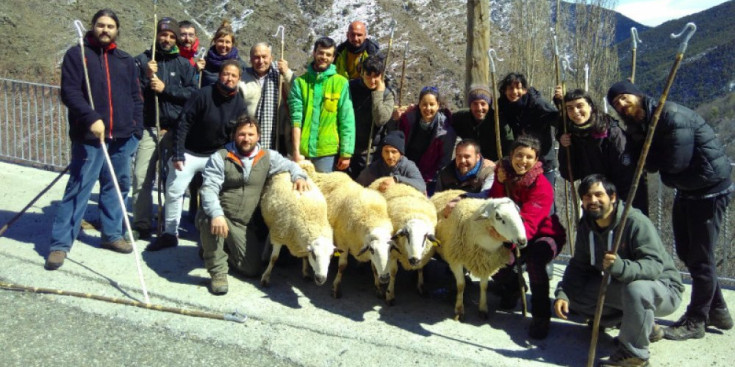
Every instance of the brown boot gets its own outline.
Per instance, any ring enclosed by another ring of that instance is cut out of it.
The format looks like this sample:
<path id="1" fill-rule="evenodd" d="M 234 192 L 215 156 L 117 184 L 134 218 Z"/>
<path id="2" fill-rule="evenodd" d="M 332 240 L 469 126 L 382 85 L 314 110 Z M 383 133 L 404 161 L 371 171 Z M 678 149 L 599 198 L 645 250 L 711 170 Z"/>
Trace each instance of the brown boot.
<path id="1" fill-rule="evenodd" d="M 44 266 L 46 270 L 56 270 L 62 266 L 66 257 L 66 252 L 60 250 L 56 250 L 50 252 L 48 257 Z"/>
<path id="2" fill-rule="evenodd" d="M 228 291 L 228 281 L 226 273 L 217 273 L 211 275 L 211 279 L 210 288 L 211 293 L 217 295 L 225 295 Z"/>
<path id="3" fill-rule="evenodd" d="M 111 242 L 101 242 L 101 248 L 110 250 L 121 253 L 130 253 L 134 250 L 131 244 L 122 238 L 116 240 Z"/>

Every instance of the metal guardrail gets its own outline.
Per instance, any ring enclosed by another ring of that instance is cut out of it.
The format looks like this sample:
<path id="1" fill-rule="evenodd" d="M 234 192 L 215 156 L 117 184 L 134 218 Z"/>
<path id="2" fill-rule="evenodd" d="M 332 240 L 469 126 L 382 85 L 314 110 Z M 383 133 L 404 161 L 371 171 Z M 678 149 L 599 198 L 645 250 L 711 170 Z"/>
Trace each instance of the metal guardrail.
<path id="1" fill-rule="evenodd" d="M 70 157 L 70 141 L 68 135 L 67 108 L 61 103 L 59 86 L 0 78 L 0 146 L 0 159 L 12 162 L 30 165 L 51 170 L 60 171 L 68 164 Z"/>

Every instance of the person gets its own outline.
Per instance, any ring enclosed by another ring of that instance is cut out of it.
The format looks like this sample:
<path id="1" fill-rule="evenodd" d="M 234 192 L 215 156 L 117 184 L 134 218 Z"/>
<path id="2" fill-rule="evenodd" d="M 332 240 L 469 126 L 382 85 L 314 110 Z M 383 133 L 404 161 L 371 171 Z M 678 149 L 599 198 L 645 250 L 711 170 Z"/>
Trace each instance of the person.
<path id="1" fill-rule="evenodd" d="M 379 191 L 383 192 L 389 187 L 395 183 L 403 183 L 411 186 L 422 192 L 426 192 L 426 186 L 419 170 L 414 163 L 405 157 L 405 138 L 403 132 L 398 130 L 388 133 L 382 142 L 380 150 L 381 154 L 380 158 L 375 160 L 361 172 L 355 181 L 366 187 L 373 183 L 376 180 L 385 177 L 389 177 L 382 181 L 379 187 Z"/>
<path id="2" fill-rule="evenodd" d="M 492 106 L 493 97 L 491 92 L 485 85 L 472 85 L 467 97 L 470 109 L 461 109 L 452 113 L 452 126 L 460 139 L 471 139 L 479 143 L 483 156 L 495 162 L 499 160 L 505 155 L 509 154 L 509 149 L 514 140 L 513 132 L 510 126 L 504 121 L 500 121 L 500 132 L 502 156 L 498 156 L 495 128 L 494 113 Z"/>
<path id="3" fill-rule="evenodd" d="M 230 267 L 245 276 L 252 277 L 260 275 L 262 271 L 261 254 L 265 245 L 258 240 L 251 219 L 260 201 L 261 193 L 267 179 L 280 172 L 289 172 L 294 183 L 294 190 L 304 191 L 309 189 L 306 173 L 301 170 L 296 163 L 288 160 L 274 150 L 262 149 L 258 143 L 260 129 L 256 119 L 244 114 L 239 116 L 233 131 L 232 141 L 209 157 L 204 172 L 204 183 L 201 190 L 202 208 L 196 222 L 199 229 L 205 267 L 211 276 L 210 291 L 214 294 L 225 294 L 228 290 L 227 274 Z"/>
<path id="4" fill-rule="evenodd" d="M 665 330 L 666 339 L 679 340 L 704 337 L 706 326 L 713 326 L 723 330 L 732 329 L 733 322 L 721 290 L 717 275 L 714 251 L 719 235 L 724 215 L 734 190 L 731 179 L 731 163 L 713 129 L 694 111 L 673 102 L 666 102 L 661 113 L 645 164 L 646 171 L 658 172 L 663 184 L 676 189 L 672 212 L 672 224 L 677 256 L 684 262 L 692 277 L 692 292 L 690 302 L 684 315 L 673 325 Z M 651 124 L 658 101 L 644 94 L 627 80 L 613 84 L 607 95 L 608 101 L 626 123 L 633 144 L 641 144 Z"/>
<path id="5" fill-rule="evenodd" d="M 241 76 L 245 68 L 244 64 L 240 58 L 238 49 L 235 45 L 236 41 L 235 35 L 229 20 L 224 20 L 215 33 L 211 43 L 212 43 L 205 57 L 205 64 L 201 74 L 201 88 L 216 83 L 218 79 L 219 73 L 224 62 L 228 60 L 235 60 L 241 68 Z"/>
<path id="6" fill-rule="evenodd" d="M 368 38 L 368 33 L 366 24 L 361 21 L 353 21 L 349 26 L 346 34 L 347 40 L 343 42 L 337 47 L 336 52 L 337 56 L 335 62 L 337 74 L 341 75 L 348 79 L 355 79 L 360 77 L 361 73 L 360 67 L 362 63 L 368 56 L 377 54 L 379 47 L 378 43 L 372 39 Z"/>
<path id="7" fill-rule="evenodd" d="M 366 166 L 368 156 L 373 154 L 372 146 L 368 146 L 372 136 L 372 144 L 376 144 L 385 133 L 387 129 L 386 125 L 391 119 L 393 111 L 394 95 L 391 89 L 387 88 L 383 78 L 384 72 L 384 64 L 378 55 L 371 55 L 363 61 L 359 78 L 350 80 L 349 85 L 350 94 L 354 108 L 355 124 L 355 154 L 351 159 L 349 171 L 350 176 L 355 180 Z"/>
<path id="8" fill-rule="evenodd" d="M 178 125 L 174 135 L 173 155 L 168 164 L 168 175 L 166 185 L 165 226 L 163 234 L 145 248 L 148 252 L 178 246 L 178 228 L 181 217 L 183 197 L 186 189 L 196 172 L 203 172 L 210 155 L 223 147 L 229 140 L 237 118 L 246 110 L 245 104 L 237 88 L 241 69 L 237 60 L 228 60 L 223 63 L 217 83 L 202 88 L 187 101 L 179 118 Z"/>
<path id="9" fill-rule="evenodd" d="M 239 88 L 245 100 L 248 115 L 256 117 L 262 132 L 260 144 L 263 149 L 276 149 L 276 139 L 279 139 L 279 152 L 285 155 L 288 149 L 285 138 L 286 126 L 288 120 L 286 102 L 282 95 L 288 95 L 293 77 L 293 72 L 289 69 L 287 61 L 283 59 L 273 62 L 271 46 L 263 41 L 252 46 L 250 50 L 250 61 L 251 67 L 247 67 L 239 84 Z M 277 131 L 278 121 L 285 121 L 280 124 L 281 130 Z M 279 95 L 279 84 L 280 82 L 283 94 Z"/>
<path id="10" fill-rule="evenodd" d="M 417 164 L 427 186 L 427 190 L 429 197 L 433 194 L 439 169 L 444 167 L 450 162 L 456 139 L 456 135 L 451 125 L 451 112 L 445 108 L 441 108 L 439 90 L 435 87 L 429 86 L 423 88 L 420 93 L 418 107 L 409 108 L 400 116 L 399 129 L 403 131 L 406 138 L 406 157 Z"/>
<path id="11" fill-rule="evenodd" d="M 204 69 L 205 63 L 204 58 L 196 58 L 199 51 L 200 42 L 196 32 L 196 26 L 191 22 L 186 20 L 179 22 L 179 36 L 177 43 L 180 55 L 188 60 L 192 67 L 196 68 L 197 73 L 198 72 Z"/>
<path id="12" fill-rule="evenodd" d="M 456 189 L 474 193 L 490 189 L 494 181 L 495 163 L 487 159 L 483 158 L 479 143 L 471 139 L 464 139 L 458 143 L 455 149 L 455 159 L 440 171 L 437 181 L 436 192 L 447 190 Z"/>
<path id="13" fill-rule="evenodd" d="M 146 239 L 151 237 L 152 220 L 151 216 L 153 183 L 155 179 L 158 159 L 157 143 L 161 150 L 170 152 L 172 141 L 172 132 L 176 126 L 178 117 L 186 101 L 196 89 L 195 70 L 186 59 L 180 56 L 177 46 L 179 27 L 175 19 L 166 17 L 158 22 L 155 60 L 152 59 L 152 50 L 147 50 L 136 57 L 135 62 L 139 69 L 139 78 L 144 100 L 144 129 L 143 136 L 139 143 L 133 168 L 133 186 L 132 190 L 133 206 L 133 225 L 134 237 Z M 158 122 L 157 120 L 156 109 L 158 109 Z M 161 130 L 159 135 L 157 124 Z"/>
<path id="14" fill-rule="evenodd" d="M 567 114 L 566 128 L 567 133 L 558 132 L 560 147 L 558 157 L 560 164 L 559 172 L 564 179 L 570 180 L 568 161 L 571 161 L 571 173 L 576 180 L 595 173 L 602 174 L 614 183 L 621 199 L 626 199 L 633 180 L 639 155 L 628 142 L 628 137 L 615 119 L 599 110 L 588 93 L 581 89 L 575 89 L 566 93 L 563 97 Z M 648 215 L 648 195 L 645 184 L 640 184 L 638 188 L 632 205 Z M 556 88 L 555 97 L 561 98 L 561 86 Z"/>
<path id="15" fill-rule="evenodd" d="M 131 158 L 137 147 L 143 124 L 143 107 L 135 62 L 131 56 L 118 48 L 115 42 L 120 28 L 119 20 L 115 12 L 109 9 L 101 9 L 92 16 L 91 29 L 84 37 L 84 60 L 79 46 L 71 47 L 64 55 L 61 70 L 61 98 L 68 110 L 69 132 L 71 143 L 71 160 L 69 170 L 69 179 L 62 199 L 58 206 L 51 229 L 50 250 L 44 266 L 48 270 L 55 270 L 62 266 L 66 257 L 79 233 L 82 219 L 89 199 L 96 182 L 100 184 L 99 201 L 101 229 L 101 247 L 122 253 L 132 253 L 132 245 L 123 238 L 123 218 L 126 208 L 121 208 L 113 179 L 118 181 L 122 197 L 126 198 L 130 185 L 130 174 Z M 101 144 L 106 144 L 115 177 L 105 163 L 106 159 Z M 90 92 L 85 88 L 85 73 L 89 77 Z M 88 99 L 91 94 L 93 101 Z"/>
<path id="16" fill-rule="evenodd" d="M 487 195 L 491 198 L 509 197 L 519 206 L 528 241 L 527 246 L 521 249 L 521 261 L 525 262 L 530 282 L 532 321 L 529 330 L 529 337 L 536 339 L 543 339 L 547 337 L 550 325 L 551 307 L 549 296 L 549 277 L 545 268 L 560 252 L 566 240 L 565 231 L 556 214 L 550 214 L 554 196 L 553 188 L 544 175 L 543 167 L 540 158 L 542 149 L 540 141 L 534 136 L 522 135 L 512 144 L 510 156 L 500 161 L 497 165 L 494 183 Z M 500 309 L 510 310 L 515 308 L 522 294 L 514 264 L 510 264 L 496 273 L 493 278 L 501 291 Z"/>
<path id="17" fill-rule="evenodd" d="M 594 318 L 603 270 L 610 274 L 601 320 L 608 325 L 620 324 L 617 352 L 601 360 L 601 366 L 647 366 L 650 358 L 649 344 L 663 338 L 663 331 L 655 322 L 654 317 L 670 315 L 679 307 L 684 287 L 680 275 L 649 218 L 638 209 L 631 208 L 624 228 L 620 228 L 625 204 L 618 198 L 615 185 L 602 174 L 594 174 L 584 178 L 577 189 L 582 200 L 583 216 L 577 228 L 574 255 L 557 287 L 554 309 L 557 316 L 566 320 L 570 311 L 589 319 Z M 611 252 L 615 234 L 622 230 L 621 246 L 616 254 Z"/>
<path id="18" fill-rule="evenodd" d="M 317 172 L 330 172 L 334 170 L 346 170 L 349 166 L 351 157 L 354 151 L 355 127 L 354 111 L 349 93 L 348 80 L 337 73 L 334 64 L 335 41 L 328 37 L 321 37 L 313 44 L 313 61 L 308 65 L 307 72 L 295 79 L 288 97 L 292 128 L 292 148 L 294 161 L 298 162 L 306 158 L 312 161 Z"/>
<path id="19" fill-rule="evenodd" d="M 522 135 L 532 135 L 540 141 L 541 147 L 539 159 L 542 163 L 545 177 L 553 189 L 555 184 L 556 170 L 558 166 L 556 154 L 553 148 L 553 140 L 552 127 L 556 125 L 559 115 L 558 111 L 554 105 L 543 98 L 535 88 L 528 86 L 528 82 L 523 74 L 511 72 L 500 82 L 499 89 L 500 95 L 498 103 L 501 126 L 510 126 L 514 137 L 518 137 Z"/>

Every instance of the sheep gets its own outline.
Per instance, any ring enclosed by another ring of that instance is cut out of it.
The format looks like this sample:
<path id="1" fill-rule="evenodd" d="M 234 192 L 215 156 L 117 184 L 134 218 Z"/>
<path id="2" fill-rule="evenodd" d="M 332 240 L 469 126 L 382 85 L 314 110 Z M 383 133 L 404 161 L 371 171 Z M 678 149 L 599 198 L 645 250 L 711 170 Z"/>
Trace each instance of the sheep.
<path id="1" fill-rule="evenodd" d="M 423 268 L 434 255 L 437 242 L 435 235 L 435 227 L 437 223 L 437 214 L 434 206 L 428 199 L 425 194 L 406 184 L 396 183 L 382 193 L 388 204 L 388 211 L 395 232 L 393 238 L 397 243 L 398 250 L 391 252 L 390 273 L 391 278 L 386 293 L 386 301 L 388 305 L 393 305 L 395 298 L 395 279 L 398 269 L 399 262 L 405 270 L 417 270 L 418 276 L 417 289 L 420 294 L 424 295 L 424 287 Z M 379 178 L 368 187 L 376 190 L 384 178 Z"/>
<path id="2" fill-rule="evenodd" d="M 305 279 L 309 278 L 307 265 L 311 265 L 314 272 L 314 280 L 317 285 L 323 285 L 326 281 L 329 264 L 335 249 L 333 242 L 333 231 L 328 221 L 326 200 L 315 184 L 310 180 L 306 181 L 311 185 L 311 189 L 300 193 L 294 190 L 289 173 L 285 172 L 271 177 L 264 188 L 261 203 L 261 210 L 266 224 L 270 231 L 270 241 L 273 246 L 269 264 L 261 278 L 261 286 L 268 286 L 270 282 L 270 276 L 274 265 L 278 258 L 282 246 L 285 245 L 293 256 L 302 257 L 302 273 Z"/>
<path id="3" fill-rule="evenodd" d="M 502 243 L 491 236 L 489 231 L 493 229 L 508 242 L 512 242 L 524 246 L 527 242 L 524 226 L 517 207 L 510 198 L 486 199 L 465 198 L 460 200 L 446 219 L 440 213 L 435 235 L 441 243 L 437 253 L 448 263 L 457 283 L 457 292 L 455 306 L 455 320 L 463 320 L 464 316 L 463 294 L 465 286 L 464 267 L 480 279 L 480 293 L 479 310 L 481 318 L 487 318 L 487 285 L 489 277 L 507 264 L 510 252 Z M 438 193 L 431 200 L 439 214 L 446 204 L 462 192 L 457 190 Z"/>
<path id="4" fill-rule="evenodd" d="M 388 264 L 391 248 L 395 248 L 395 244 L 391 237 L 393 229 L 388 213 L 386 201 L 380 193 L 363 187 L 355 182 L 345 172 L 319 173 L 314 171 L 312 164 L 300 162 L 300 165 L 314 181 L 326 198 L 328 211 L 328 218 L 334 232 L 334 242 L 338 250 L 345 252 L 339 257 L 338 272 L 333 284 L 332 295 L 336 298 L 342 298 L 341 283 L 343 273 L 348 263 L 347 252 L 360 262 L 370 261 L 373 273 L 377 295 L 382 298 L 383 294 L 380 284 L 389 282 Z"/>

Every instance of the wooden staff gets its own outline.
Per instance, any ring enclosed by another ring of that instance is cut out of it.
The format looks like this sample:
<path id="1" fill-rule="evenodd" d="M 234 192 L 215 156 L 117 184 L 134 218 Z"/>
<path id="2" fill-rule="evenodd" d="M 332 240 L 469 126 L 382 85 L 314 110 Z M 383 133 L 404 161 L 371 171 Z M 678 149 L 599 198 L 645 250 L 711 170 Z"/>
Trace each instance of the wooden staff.
<path id="1" fill-rule="evenodd" d="M 161 140 L 160 115 L 158 93 L 154 91 L 154 103 L 156 132 L 156 151 L 158 158 L 156 162 L 158 176 L 157 181 L 157 235 L 160 236 L 162 234 L 164 225 L 163 212 L 163 176 L 163 159 L 160 142 Z M 157 0 L 153 0 L 153 24 L 154 26 L 153 39 L 151 51 L 151 60 L 155 63 L 156 56 L 157 34 Z M 157 79 L 157 75 L 154 73 L 150 80 Z"/>
<path id="2" fill-rule="evenodd" d="M 403 58 L 402 63 L 402 70 L 399 88 L 399 95 L 398 106 L 401 107 L 402 105 L 402 100 L 404 87 L 405 73 L 407 55 L 409 48 L 409 41 L 406 41 Z"/>
<path id="3" fill-rule="evenodd" d="M 615 234 L 614 246 L 610 252 L 616 254 L 619 248 L 629 212 L 638 187 L 638 184 L 643 172 L 644 165 L 653 139 L 655 130 L 676 74 L 682 60 L 690 39 L 696 31 L 696 24 L 689 22 L 679 34 L 671 34 L 671 38 L 680 38 L 688 29 L 690 31 L 683 40 L 675 57 L 675 61 L 671 69 L 663 92 L 659 100 L 651 121 L 637 165 L 632 185 L 625 202 L 625 205 L 621 221 Z M 589 349 L 587 366 L 592 367 L 594 363 L 597 343 L 599 335 L 599 329 L 600 321 L 605 299 L 607 287 L 610 280 L 610 273 L 605 271 L 599 290 L 598 298 L 594 318 L 591 341 Z"/>

